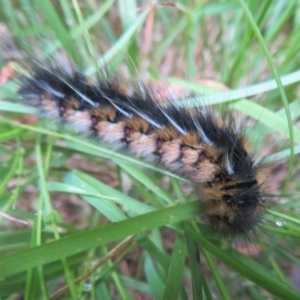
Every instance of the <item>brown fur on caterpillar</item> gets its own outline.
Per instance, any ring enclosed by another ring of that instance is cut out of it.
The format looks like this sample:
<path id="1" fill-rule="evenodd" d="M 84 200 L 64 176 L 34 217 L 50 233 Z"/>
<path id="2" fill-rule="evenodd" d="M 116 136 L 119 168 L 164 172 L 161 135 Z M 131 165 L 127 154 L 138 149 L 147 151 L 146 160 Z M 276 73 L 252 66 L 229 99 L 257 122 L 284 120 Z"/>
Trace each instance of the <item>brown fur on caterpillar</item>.
<path id="1" fill-rule="evenodd" d="M 143 157 L 149 161 L 157 163 L 168 169 L 185 177 L 194 183 L 199 194 L 199 200 L 202 206 L 201 215 L 212 231 L 227 236 L 249 235 L 258 223 L 264 210 L 264 198 L 262 188 L 264 178 L 262 168 L 255 164 L 247 149 L 244 135 L 237 128 L 229 111 L 225 120 L 221 120 L 209 109 L 205 108 L 189 110 L 177 108 L 171 104 L 163 106 L 153 99 L 144 90 L 128 92 L 111 81 L 98 81 L 91 83 L 86 77 L 76 70 L 68 71 L 57 68 L 40 67 L 33 72 L 32 76 L 24 79 L 21 84 L 20 95 L 34 106 L 40 109 L 41 113 L 47 117 L 63 121 L 76 130 L 90 134 L 115 147 L 128 149 L 134 155 Z"/>

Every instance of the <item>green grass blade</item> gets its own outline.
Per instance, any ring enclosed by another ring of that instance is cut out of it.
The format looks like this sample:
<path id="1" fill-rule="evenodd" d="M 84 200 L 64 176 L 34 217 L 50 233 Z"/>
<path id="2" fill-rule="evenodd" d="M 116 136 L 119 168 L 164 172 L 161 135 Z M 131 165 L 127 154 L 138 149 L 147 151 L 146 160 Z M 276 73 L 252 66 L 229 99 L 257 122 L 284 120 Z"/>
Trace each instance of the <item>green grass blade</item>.
<path id="1" fill-rule="evenodd" d="M 0 258 L 0 276 L 6 276 L 20 272 L 29 268 L 45 264 L 86 250 L 114 241 L 124 238 L 130 235 L 142 232 L 161 226 L 168 224 L 174 224 L 192 216 L 197 213 L 198 207 L 198 202 L 188 202 L 190 203 L 180 204 L 152 212 L 126 220 L 106 225 L 96 229 L 88 230 L 70 237 L 61 239 L 51 243 L 9 255 Z"/>
<path id="2" fill-rule="evenodd" d="M 289 299 L 293 300 L 300 297 L 300 293 L 293 288 L 289 285 L 281 281 L 264 267 L 260 264 L 256 262 L 252 259 L 242 254 L 231 248 L 227 249 L 222 249 L 191 229 L 188 229 L 189 233 L 190 233 L 194 240 L 198 242 L 200 246 L 210 253 L 216 256 L 226 264 L 234 270 L 243 276 L 254 282 L 268 291 L 272 294 L 282 299 Z"/>

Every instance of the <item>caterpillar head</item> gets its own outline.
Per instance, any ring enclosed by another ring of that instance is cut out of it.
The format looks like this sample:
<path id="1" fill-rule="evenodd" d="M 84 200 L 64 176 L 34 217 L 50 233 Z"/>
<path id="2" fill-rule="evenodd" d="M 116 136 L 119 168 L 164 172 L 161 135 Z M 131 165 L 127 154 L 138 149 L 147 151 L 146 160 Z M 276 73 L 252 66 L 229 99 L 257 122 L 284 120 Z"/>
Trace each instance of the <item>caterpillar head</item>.
<path id="1" fill-rule="evenodd" d="M 218 183 L 214 184 L 214 186 L 203 187 L 201 190 L 201 201 L 203 204 L 203 210 L 204 220 L 209 224 L 213 231 L 222 235 L 231 236 L 235 236 L 248 235 L 252 232 L 259 221 L 264 210 L 265 202 L 264 197 L 262 193 L 260 184 L 255 179 L 248 182 L 228 181 L 228 184 Z"/>
<path id="2" fill-rule="evenodd" d="M 265 171 L 261 166 L 255 165 L 252 158 L 246 150 L 242 139 L 238 137 L 232 144 L 230 148 L 222 149 L 221 154 L 223 151 L 222 159 L 218 167 L 218 170 L 211 181 L 205 183 L 200 189 L 203 216 L 205 221 L 215 233 L 222 235 L 231 237 L 244 236 L 249 236 L 259 222 L 264 211 L 265 205 L 264 189 Z"/>

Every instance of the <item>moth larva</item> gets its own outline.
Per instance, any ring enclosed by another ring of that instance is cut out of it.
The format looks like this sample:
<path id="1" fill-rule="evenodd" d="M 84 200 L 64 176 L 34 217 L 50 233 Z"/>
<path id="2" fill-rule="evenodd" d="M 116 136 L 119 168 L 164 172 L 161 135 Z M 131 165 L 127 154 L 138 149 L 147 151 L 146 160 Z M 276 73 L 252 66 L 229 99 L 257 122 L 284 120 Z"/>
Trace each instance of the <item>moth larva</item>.
<path id="1" fill-rule="evenodd" d="M 203 219 L 214 232 L 230 236 L 249 234 L 254 228 L 259 220 L 264 209 L 264 199 L 262 189 L 262 168 L 254 162 L 246 147 L 244 134 L 237 129 L 230 112 L 224 121 L 209 109 L 205 108 L 189 110 L 175 107 L 171 104 L 161 105 L 145 92 L 127 92 L 110 81 L 91 83 L 86 77 L 76 70 L 66 71 L 61 69 L 40 67 L 32 75 L 23 81 L 19 92 L 22 97 L 29 101 L 47 117 L 61 120 L 75 129 L 92 135 L 113 146 L 126 148 L 135 155 L 143 157 L 187 178 L 194 184 L 202 206 L 201 213 Z"/>

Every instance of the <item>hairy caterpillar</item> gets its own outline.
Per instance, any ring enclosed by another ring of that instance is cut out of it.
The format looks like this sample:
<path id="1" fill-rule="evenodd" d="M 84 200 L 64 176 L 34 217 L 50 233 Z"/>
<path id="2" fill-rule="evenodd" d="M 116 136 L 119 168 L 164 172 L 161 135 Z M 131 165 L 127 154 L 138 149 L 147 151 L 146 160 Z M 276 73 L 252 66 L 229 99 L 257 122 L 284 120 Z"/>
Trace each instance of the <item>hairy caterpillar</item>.
<path id="1" fill-rule="evenodd" d="M 130 92 L 112 81 L 105 81 L 97 80 L 92 82 L 80 72 L 74 69 L 65 71 L 61 68 L 53 68 L 39 67 L 28 77 L 23 80 L 19 91 L 20 95 L 34 106 L 38 108 L 44 116 L 67 123 L 76 130 L 90 134 L 117 148 L 125 148 L 135 155 L 143 157 L 187 178 L 194 184 L 199 197 L 202 218 L 214 232 L 229 236 L 247 235 L 252 232 L 258 222 L 264 210 L 265 202 L 262 189 L 263 179 L 263 168 L 254 162 L 247 149 L 245 136 L 236 126 L 231 113 L 227 112 L 227 117 L 223 120 L 206 107 L 190 110 L 177 108 L 170 103 L 163 105 L 154 100 L 149 93 L 142 89 Z"/>

